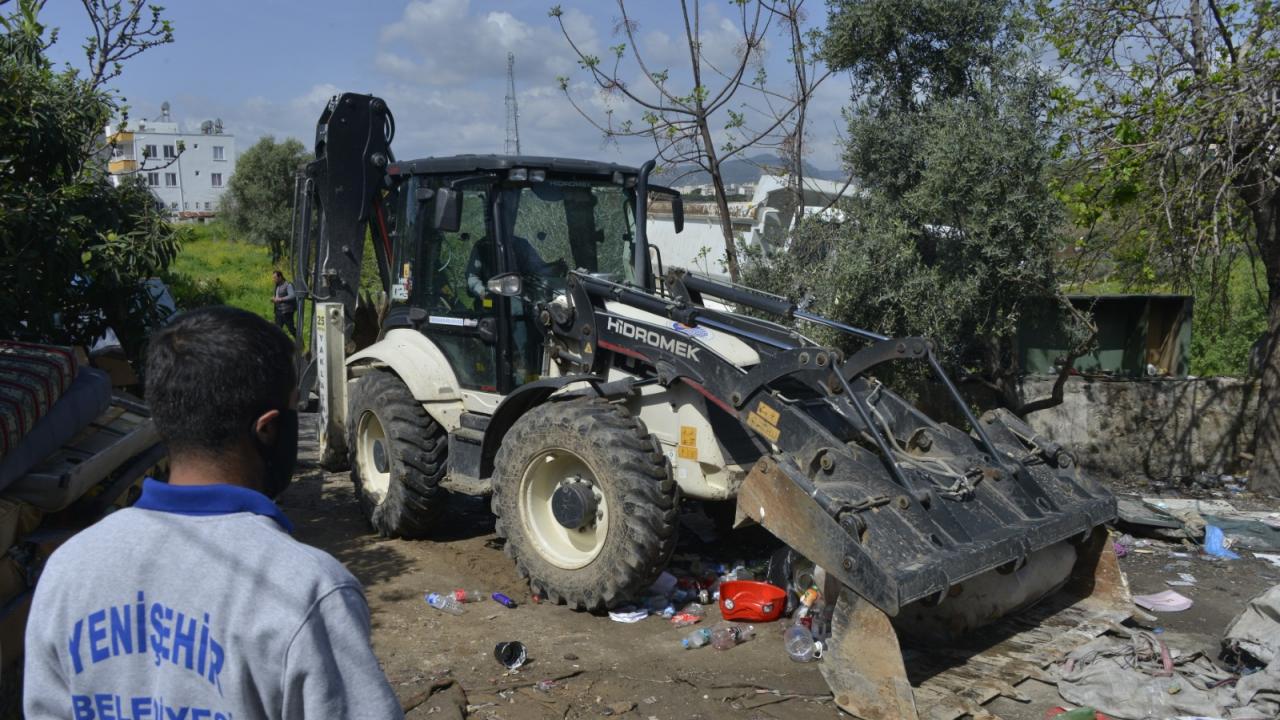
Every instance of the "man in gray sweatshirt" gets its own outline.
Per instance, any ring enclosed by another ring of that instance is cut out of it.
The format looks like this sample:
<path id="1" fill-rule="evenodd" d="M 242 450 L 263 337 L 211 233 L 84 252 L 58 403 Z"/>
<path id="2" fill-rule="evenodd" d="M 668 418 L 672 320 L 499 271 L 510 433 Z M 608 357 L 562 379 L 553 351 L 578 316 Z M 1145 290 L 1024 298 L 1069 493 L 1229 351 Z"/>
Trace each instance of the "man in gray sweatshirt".
<path id="1" fill-rule="evenodd" d="M 297 451 L 296 383 L 292 345 L 281 331 L 249 312 L 218 307 L 185 312 L 153 338 L 147 368 L 147 397 L 158 429 L 170 450 L 171 470 L 168 484 L 148 479 L 136 506 L 115 513 L 72 538 L 51 557 L 38 584 L 26 633 L 24 709 L 27 720 L 245 720 L 274 718 L 401 718 L 403 713 L 371 649 L 369 611 L 359 582 L 332 556 L 291 539 L 292 525 L 271 499 L 289 484 Z"/>

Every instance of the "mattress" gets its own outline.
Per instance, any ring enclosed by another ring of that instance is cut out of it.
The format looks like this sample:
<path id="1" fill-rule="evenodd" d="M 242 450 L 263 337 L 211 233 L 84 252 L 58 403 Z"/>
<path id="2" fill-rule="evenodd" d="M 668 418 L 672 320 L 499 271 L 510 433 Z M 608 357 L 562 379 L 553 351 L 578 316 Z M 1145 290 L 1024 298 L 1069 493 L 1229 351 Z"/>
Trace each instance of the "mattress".
<path id="1" fill-rule="evenodd" d="M 54 404 L 0 461 L 0 490 L 4 489 L 57 450 L 87 427 L 110 406 L 112 399 L 111 380 L 105 372 L 92 368 L 83 368 L 72 383 Z"/>
<path id="2" fill-rule="evenodd" d="M 77 363 L 71 348 L 41 345 L 6 340 L 0 342 L 0 458 L 8 455 L 35 426 L 39 419 L 48 412 L 63 393 L 72 383 L 77 373 Z"/>

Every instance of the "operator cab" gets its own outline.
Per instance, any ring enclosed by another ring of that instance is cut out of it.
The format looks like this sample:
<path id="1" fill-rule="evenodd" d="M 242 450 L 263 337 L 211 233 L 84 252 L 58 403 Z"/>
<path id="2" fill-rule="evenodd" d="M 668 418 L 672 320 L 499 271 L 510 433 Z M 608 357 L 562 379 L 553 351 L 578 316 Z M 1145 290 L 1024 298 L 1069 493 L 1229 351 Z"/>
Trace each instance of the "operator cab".
<path id="1" fill-rule="evenodd" d="M 386 326 L 413 324 L 430 337 L 448 358 L 463 388 L 502 394 L 548 374 L 536 309 L 564 292 L 569 269 L 578 269 L 618 282 L 652 286 L 651 278 L 636 279 L 636 169 L 605 163 L 537 157 L 463 156 L 402 162 L 389 167 L 389 175 L 401 177 L 393 214 L 397 218 L 391 275 L 392 306 Z M 506 278 L 506 291 L 490 284 L 496 278 Z"/>

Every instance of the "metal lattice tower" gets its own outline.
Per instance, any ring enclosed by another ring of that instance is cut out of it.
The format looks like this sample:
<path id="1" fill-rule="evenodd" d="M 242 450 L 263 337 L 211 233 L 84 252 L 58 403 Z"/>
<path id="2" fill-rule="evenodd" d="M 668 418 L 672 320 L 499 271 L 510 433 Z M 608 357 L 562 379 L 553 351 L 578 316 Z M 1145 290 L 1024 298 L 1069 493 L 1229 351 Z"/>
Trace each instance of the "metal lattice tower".
<path id="1" fill-rule="evenodd" d="M 506 131 L 505 154 L 510 155 L 520 155 L 520 144 L 518 126 L 518 109 L 514 79 L 514 53 L 508 53 L 507 64 L 508 87 L 505 99 L 506 109 Z"/>

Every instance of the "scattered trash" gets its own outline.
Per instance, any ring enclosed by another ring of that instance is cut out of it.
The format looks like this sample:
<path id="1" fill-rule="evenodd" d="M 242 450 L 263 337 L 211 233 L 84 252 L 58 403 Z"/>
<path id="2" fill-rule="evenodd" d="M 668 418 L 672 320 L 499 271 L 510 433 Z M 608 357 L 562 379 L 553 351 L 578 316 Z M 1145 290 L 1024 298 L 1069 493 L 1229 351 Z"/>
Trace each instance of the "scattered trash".
<path id="1" fill-rule="evenodd" d="M 756 622 L 768 622 L 778 619 L 785 608 L 787 592 L 782 588 L 768 583 L 747 580 L 735 580 L 722 583 L 720 591 L 720 607 L 723 617 L 727 620 L 740 620 Z"/>
<path id="2" fill-rule="evenodd" d="M 577 655 L 572 653 L 565 653 L 562 658 L 567 661 L 576 661 L 579 659 Z"/>
<path id="3" fill-rule="evenodd" d="M 755 636 L 754 625 L 741 625 L 722 623 L 712 629 L 710 633 L 712 647 L 718 650 L 726 650 L 751 639 Z"/>
<path id="4" fill-rule="evenodd" d="M 798 662 L 809 662 L 822 657 L 823 644 L 815 640 L 809 628 L 802 624 L 796 624 L 787 629 L 784 635 L 784 647 L 792 660 Z"/>
<path id="5" fill-rule="evenodd" d="M 460 603 L 467 603 L 478 602 L 489 596 L 482 591 L 475 590 L 456 589 L 448 594 Z"/>
<path id="6" fill-rule="evenodd" d="M 1112 545 L 1116 555 L 1118 558 L 1122 558 L 1128 555 L 1128 547 L 1119 541 L 1113 541 Z"/>
<path id="7" fill-rule="evenodd" d="M 681 642 L 684 649 L 692 649 L 705 646 L 711 642 L 711 630 L 706 628 L 700 628 L 692 632 L 684 637 Z"/>
<path id="8" fill-rule="evenodd" d="M 1254 513 L 1237 513 L 1226 516 L 1205 515 L 1206 522 L 1221 529 L 1228 538 L 1231 547 L 1265 551 L 1280 550 L 1280 529 L 1267 522 L 1270 516 Z"/>
<path id="9" fill-rule="evenodd" d="M 524 665 L 527 659 L 527 651 L 525 646 L 519 641 L 499 642 L 495 647 L 494 654 L 497 661 L 510 670 L 514 670 Z"/>
<path id="10" fill-rule="evenodd" d="M 784 614 L 789 615 L 794 611 L 798 603 L 798 598 L 794 582 L 796 561 L 802 559 L 792 548 L 784 546 L 776 551 L 771 555 L 765 571 L 765 580 L 773 585 L 788 589 Z"/>
<path id="11" fill-rule="evenodd" d="M 1177 612 L 1186 610 L 1192 606 L 1192 600 L 1172 590 L 1167 590 L 1162 592 L 1148 595 L 1138 595 L 1133 597 L 1134 603 L 1145 609 L 1158 612 Z"/>
<path id="12" fill-rule="evenodd" d="M 648 617 L 649 613 L 647 609 L 628 605 L 609 612 L 610 619 L 616 622 L 625 623 L 629 624 L 638 622 Z"/>
<path id="13" fill-rule="evenodd" d="M 1108 716 L 1095 710 L 1094 708 L 1085 706 L 1069 709 L 1058 707 L 1052 708 L 1046 712 L 1044 716 L 1045 720 L 1111 720 Z"/>
<path id="14" fill-rule="evenodd" d="M 1224 647 L 1228 654 L 1238 655 L 1243 652 L 1257 660 L 1259 664 L 1271 663 L 1280 675 L 1280 585 L 1277 585 L 1251 599 L 1227 627 L 1223 640 Z"/>
<path id="15" fill-rule="evenodd" d="M 502 605 L 510 609 L 513 609 L 517 607 L 517 603 L 507 596 L 498 592 L 496 592 L 491 595 L 492 599 Z"/>
<path id="16" fill-rule="evenodd" d="M 1253 553 L 1254 557 L 1265 561 L 1279 568 L 1280 568 L 1280 554 L 1274 554 L 1258 553 Z"/>
<path id="17" fill-rule="evenodd" d="M 545 679 L 534 684 L 534 689 L 541 692 L 547 692 L 560 686 L 556 680 L 549 679 Z"/>
<path id="18" fill-rule="evenodd" d="M 643 703 L 649 705 L 655 704 L 658 702 L 658 698 L 655 696 L 649 696 L 642 700 Z"/>
<path id="19" fill-rule="evenodd" d="M 1240 556 L 1226 547 L 1225 538 L 1221 529 L 1216 526 L 1210 525 L 1205 528 L 1205 534 L 1204 549 L 1206 553 L 1212 556 L 1224 559 L 1231 560 L 1239 559 Z"/>
<path id="20" fill-rule="evenodd" d="M 674 575 L 664 570 L 655 582 L 649 587 L 649 593 L 653 595 L 670 596 L 677 588 L 678 579 Z"/>
<path id="21" fill-rule="evenodd" d="M 1181 651 L 1151 633 L 1116 629 L 1117 634 L 1100 637 L 1071 652 L 1057 669 L 1059 694 L 1069 702 L 1098 709 L 1118 718 L 1170 718 L 1184 716 L 1212 718 L 1271 718 L 1280 713 L 1280 695 L 1275 690 L 1280 684 L 1280 663 L 1272 662 L 1267 668 L 1242 677 L 1221 669 L 1202 653 Z M 1280 639 L 1280 628 L 1273 616 L 1269 621 L 1269 637 Z"/>
<path id="22" fill-rule="evenodd" d="M 532 594 L 530 599 L 533 604 L 541 604 L 543 599 L 540 595 L 536 594 Z"/>
<path id="23" fill-rule="evenodd" d="M 426 602 L 432 607 L 447 613 L 456 615 L 460 615 L 464 614 L 464 610 L 459 602 L 450 594 L 429 593 L 425 597 Z"/>
<path id="24" fill-rule="evenodd" d="M 671 617 L 671 622 L 674 627 L 686 627 L 697 623 L 701 621 L 701 616 L 685 612 L 679 612 Z"/>
<path id="25" fill-rule="evenodd" d="M 1167 580 L 1166 584 L 1170 586 L 1179 587 L 1191 587 L 1197 584 L 1196 578 L 1191 573 L 1179 573 L 1179 580 Z"/>

